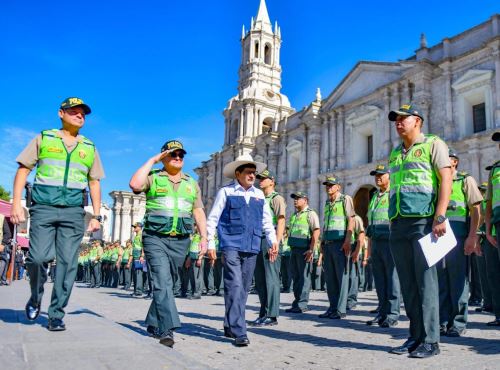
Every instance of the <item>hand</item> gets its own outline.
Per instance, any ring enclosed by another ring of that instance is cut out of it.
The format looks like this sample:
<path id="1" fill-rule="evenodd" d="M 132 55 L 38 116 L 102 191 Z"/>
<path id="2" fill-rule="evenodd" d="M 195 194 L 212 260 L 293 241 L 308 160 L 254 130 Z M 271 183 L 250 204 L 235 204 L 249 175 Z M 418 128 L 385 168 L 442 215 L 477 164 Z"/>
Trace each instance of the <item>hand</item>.
<path id="1" fill-rule="evenodd" d="M 304 256 L 305 256 L 304 260 L 308 263 L 312 261 L 313 260 L 313 256 L 314 254 L 313 250 L 309 249 L 305 252 L 304 251 Z"/>
<path id="2" fill-rule="evenodd" d="M 201 267 L 202 259 L 201 261 L 202 256 L 201 258 L 197 259 L 195 264 L 197 268 L 198 267 Z"/>
<path id="3" fill-rule="evenodd" d="M 321 267 L 322 263 L 322 259 L 320 259 L 322 258 L 318 259 L 317 264 L 318 267 Z"/>
<path id="4" fill-rule="evenodd" d="M 92 218 L 89 223 L 87 230 L 87 232 L 95 232 L 99 230 L 100 229 L 100 225 L 99 221 L 93 218 Z"/>
<path id="5" fill-rule="evenodd" d="M 351 252 L 351 246 L 350 241 L 345 241 L 342 246 L 341 249 L 343 250 L 346 257 L 350 257 L 349 256 Z"/>
<path id="6" fill-rule="evenodd" d="M 446 233 L 446 222 L 438 223 L 436 219 L 435 221 L 434 219 L 432 227 L 432 231 L 435 237 L 438 238 L 442 236 Z"/>
<path id="7" fill-rule="evenodd" d="M 365 260 L 365 258 L 362 262 L 362 266 L 364 267 L 368 265 L 368 260 Z"/>
<path id="8" fill-rule="evenodd" d="M 478 240 L 478 236 L 475 234 L 471 235 L 469 235 L 466 239 L 464 245 L 464 254 L 468 256 L 472 254 L 472 253 L 476 253 L 476 255 L 481 255 L 477 253 Z M 481 253 L 480 248 L 479 249 L 479 253 Z"/>
<path id="9" fill-rule="evenodd" d="M 155 164 L 161 162 L 171 151 L 172 150 L 168 150 L 163 152 L 162 152 L 152 157 L 151 158 L 151 159 Z"/>
<path id="10" fill-rule="evenodd" d="M 21 205 L 19 204 L 13 204 L 11 210 L 11 214 L 10 219 L 13 224 L 19 224 L 23 222 L 25 222 L 25 216 L 24 211 Z"/>
<path id="11" fill-rule="evenodd" d="M 144 258 L 142 255 L 139 259 L 140 263 L 143 264 L 144 262 Z"/>
<path id="12" fill-rule="evenodd" d="M 120 266 L 120 264 L 118 261 L 115 265 L 118 270 Z"/>
<path id="13" fill-rule="evenodd" d="M 1 253 L 5 250 L 5 246 L 1 244 L 0 245 L 0 253 Z"/>
<path id="14" fill-rule="evenodd" d="M 351 255 L 351 260 L 354 262 L 358 262 L 359 254 L 359 249 L 358 251 L 357 249 L 353 251 Z"/>
<path id="15" fill-rule="evenodd" d="M 213 261 L 215 263 L 216 258 L 217 259 L 216 251 L 213 249 L 211 249 L 207 251 L 207 253 L 208 257 L 211 262 Z"/>
<path id="16" fill-rule="evenodd" d="M 187 258 L 184 264 L 184 267 L 187 269 L 189 269 L 191 265 L 191 258 Z"/>
<path id="17" fill-rule="evenodd" d="M 200 249 L 200 256 L 204 256 L 206 253 L 207 255 L 208 243 L 206 238 L 201 238 L 200 245 L 199 243 Z"/>
<path id="18" fill-rule="evenodd" d="M 278 254 L 278 244 L 274 242 L 271 248 L 269 248 L 268 253 L 269 257 L 269 261 L 273 263 L 276 261 Z"/>
<path id="19" fill-rule="evenodd" d="M 494 237 L 489 233 L 487 233 L 486 236 L 491 245 L 495 246 L 493 247 L 498 247 L 497 245 L 497 241 L 495 237 Z"/>
<path id="20" fill-rule="evenodd" d="M 130 263 L 127 263 L 126 265 L 126 269 L 130 269 Z"/>

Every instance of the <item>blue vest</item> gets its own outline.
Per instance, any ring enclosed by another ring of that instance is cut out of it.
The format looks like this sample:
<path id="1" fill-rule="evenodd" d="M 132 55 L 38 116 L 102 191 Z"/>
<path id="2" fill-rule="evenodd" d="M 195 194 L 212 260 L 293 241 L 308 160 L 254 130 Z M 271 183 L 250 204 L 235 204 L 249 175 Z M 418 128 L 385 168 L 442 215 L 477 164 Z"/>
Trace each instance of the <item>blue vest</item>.
<path id="1" fill-rule="evenodd" d="M 258 254 L 260 250 L 262 231 L 262 224 L 265 199 L 258 199 L 251 196 L 248 205 L 243 196 L 237 196 L 231 195 L 226 198 L 225 207 L 220 217 L 217 229 L 219 241 L 219 246 L 221 250 L 227 249 Z"/>

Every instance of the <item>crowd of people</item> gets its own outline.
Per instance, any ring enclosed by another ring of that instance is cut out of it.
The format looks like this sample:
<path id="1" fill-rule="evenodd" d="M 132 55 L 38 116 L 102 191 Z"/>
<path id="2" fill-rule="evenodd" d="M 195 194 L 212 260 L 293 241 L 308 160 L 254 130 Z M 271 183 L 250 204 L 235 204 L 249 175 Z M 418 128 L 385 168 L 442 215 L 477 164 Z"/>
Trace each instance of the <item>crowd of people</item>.
<path id="1" fill-rule="evenodd" d="M 260 306 L 258 317 L 247 324 L 257 326 L 278 326 L 281 292 L 293 292 L 293 303 L 285 312 L 295 316 L 308 311 L 310 290 L 325 289 L 328 303 L 319 319 L 342 320 L 356 307 L 358 291 L 375 287 L 379 303 L 374 317 L 365 324 L 391 328 L 399 324 L 401 297 L 410 323 L 408 340 L 389 352 L 414 358 L 426 358 L 439 354 L 440 336 L 459 337 L 466 333 L 469 303 L 479 305 L 478 311 L 492 312 L 495 318 L 486 325 L 500 327 L 500 256 L 495 228 L 500 227 L 500 161 L 491 164 L 489 182 L 479 186 L 471 175 L 459 171 L 459 155 L 437 136 L 422 133 L 424 118 L 417 106 L 408 103 L 389 113 L 388 120 L 394 123 L 402 143 L 392 150 L 387 164 L 379 164 L 371 171 L 376 189 L 371 198 L 366 220 L 357 215 L 353 199 L 342 191 L 342 181 L 332 174 L 322 184 L 328 197 L 321 217 L 309 205 L 309 195 L 299 190 L 292 194 L 294 209 L 287 220 L 286 201 L 276 190 L 277 178 L 264 164 L 253 160 L 249 154 L 242 154 L 223 168 L 224 177 L 234 180 L 219 190 L 207 218 L 198 184 L 182 170 L 187 152 L 180 141 L 169 140 L 134 173 L 129 184 L 134 193 L 146 193 L 146 211 L 143 222 L 134 224 L 134 238 L 123 245 L 96 240 L 81 250 L 80 243 L 83 235 L 82 190 L 89 186 L 95 215 L 87 229 L 92 232 L 100 227 L 100 180 L 104 175 L 97 151 L 91 141 L 78 134 L 90 109 L 80 98 L 68 98 L 61 104 L 59 115 L 63 126 L 61 130 L 47 130 L 35 138 L 17 159 L 20 166 L 14 184 L 13 223 L 22 222 L 24 215 L 20 207 L 20 194 L 30 170 L 37 166 L 31 209 L 30 251 L 26 261 L 32 292 L 26 307 L 27 318 L 34 321 L 39 314 L 48 263 L 57 259 L 48 326 L 51 331 L 66 330 L 62 317 L 76 276 L 93 288 L 106 287 L 133 289 L 133 296 L 153 298 L 146 316 L 147 332 L 168 348 L 174 345 L 174 331 L 181 326 L 174 297 L 200 299 L 203 294 L 224 295 L 225 311 L 223 327 L 225 336 L 233 339 L 236 346 L 249 346 L 245 308 L 251 286 L 259 294 Z M 458 243 L 438 264 L 429 264 L 419 243 L 420 239 L 431 233 L 435 241 L 452 231 Z M 500 131 L 491 140 L 500 142 Z M 163 165 L 160 170 L 152 167 L 159 163 Z"/>

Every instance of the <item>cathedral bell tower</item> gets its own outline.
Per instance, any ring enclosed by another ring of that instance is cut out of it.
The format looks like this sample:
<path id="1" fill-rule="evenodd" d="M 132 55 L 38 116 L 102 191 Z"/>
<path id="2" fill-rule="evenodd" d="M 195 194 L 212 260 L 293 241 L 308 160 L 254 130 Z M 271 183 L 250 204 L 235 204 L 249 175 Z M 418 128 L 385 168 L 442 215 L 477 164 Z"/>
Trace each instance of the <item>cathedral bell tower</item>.
<path id="1" fill-rule="evenodd" d="M 278 122 L 293 112 L 287 97 L 281 93 L 281 67 L 280 63 L 281 31 L 276 21 L 273 29 L 266 6 L 265 0 L 261 0 L 256 18 L 251 19 L 249 32 L 246 31 L 243 25 L 241 39 L 242 51 L 241 64 L 239 70 L 238 95 L 230 99 L 227 107 L 223 112 L 225 119 L 225 134 L 224 147 L 236 145 L 236 154 L 250 153 L 253 149 L 256 137 L 264 133 L 277 130 Z"/>

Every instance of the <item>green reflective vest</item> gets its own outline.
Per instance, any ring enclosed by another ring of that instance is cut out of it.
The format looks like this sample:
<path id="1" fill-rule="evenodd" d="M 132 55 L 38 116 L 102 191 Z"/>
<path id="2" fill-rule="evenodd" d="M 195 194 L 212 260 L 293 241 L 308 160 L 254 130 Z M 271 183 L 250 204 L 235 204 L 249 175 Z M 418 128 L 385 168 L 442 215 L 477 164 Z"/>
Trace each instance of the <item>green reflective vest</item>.
<path id="1" fill-rule="evenodd" d="M 132 255 L 134 260 L 139 260 L 141 255 L 143 246 L 142 243 L 142 233 L 137 233 L 134 238 L 133 241 Z"/>
<path id="2" fill-rule="evenodd" d="M 34 202 L 41 204 L 61 206 L 82 206 L 83 202 L 83 191 L 88 185 L 88 174 L 94 161 L 95 152 L 95 148 L 93 143 L 82 136 L 78 139 L 78 143 L 72 151 L 68 152 L 63 142 L 62 138 L 58 136 L 59 129 L 42 131 L 42 138 L 39 150 L 39 156 L 32 193 L 32 197 Z"/>
<path id="3" fill-rule="evenodd" d="M 168 176 L 158 176 L 159 170 L 153 170 L 153 180 L 151 186 L 146 195 L 146 204 L 145 229 L 164 234 L 173 236 L 190 234 L 193 230 L 192 209 L 197 196 L 197 191 L 196 182 L 190 177 L 187 179 L 182 179 L 178 189 L 175 192 Z"/>
<path id="4" fill-rule="evenodd" d="M 345 234 L 347 226 L 347 221 L 345 211 L 345 196 L 341 194 L 335 202 L 327 201 L 324 208 L 324 217 L 323 240 L 342 240 L 345 238 Z"/>
<path id="5" fill-rule="evenodd" d="M 288 238 L 284 238 L 281 243 L 280 248 L 281 255 L 285 256 L 289 256 L 291 252 L 291 249 L 289 245 L 288 244 Z"/>
<path id="6" fill-rule="evenodd" d="M 437 199 L 438 187 L 438 179 L 431 163 L 431 151 L 432 143 L 436 140 L 440 140 L 436 135 L 425 135 L 425 140 L 421 143 L 415 143 L 409 150 L 403 158 L 403 144 L 400 145 L 391 152 L 389 161 L 390 171 L 390 190 L 389 217 L 391 221 L 397 217 L 415 217 L 420 218 L 433 216 L 435 212 L 435 204 Z"/>
<path id="7" fill-rule="evenodd" d="M 91 262 L 95 261 L 95 260 L 97 256 L 97 248 L 91 248 L 89 254 L 89 259 Z"/>
<path id="8" fill-rule="evenodd" d="M 111 250 L 110 256 L 109 258 L 111 262 L 116 263 L 118 261 L 119 255 L 119 247 L 116 247 Z"/>
<path id="9" fill-rule="evenodd" d="M 493 166 L 490 172 L 490 179 L 492 191 L 491 197 L 492 201 L 492 217 L 491 222 L 493 225 L 500 222 L 500 161 L 497 161 Z"/>
<path id="10" fill-rule="evenodd" d="M 488 200 L 483 200 L 481 203 L 481 213 L 483 217 L 483 222 L 479 228 L 478 234 L 483 235 L 486 231 L 486 225 L 484 219 L 486 211 L 487 201 Z M 493 223 L 492 228 L 492 236 L 496 236 L 496 233 L 495 226 Z"/>
<path id="11" fill-rule="evenodd" d="M 467 222 L 468 212 L 467 202 L 464 190 L 464 181 L 468 174 L 464 173 L 459 173 L 453 181 L 452 187 L 452 191 L 448 208 L 446 212 L 446 216 L 449 220 L 453 231 L 456 236 L 466 236 L 468 232 Z"/>
<path id="12" fill-rule="evenodd" d="M 200 250 L 200 246 L 201 236 L 198 234 L 194 234 L 191 241 L 189 249 L 189 257 L 192 259 L 198 259 Z"/>
<path id="13" fill-rule="evenodd" d="M 126 247 L 123 249 L 122 258 L 122 264 L 127 264 L 130 256 L 131 249 L 130 247 Z"/>
<path id="14" fill-rule="evenodd" d="M 374 239 L 388 239 L 390 234 L 390 230 L 389 209 L 389 190 L 381 194 L 379 189 L 373 196 L 369 204 L 367 215 L 368 221 L 368 226 L 367 235 Z"/>
<path id="15" fill-rule="evenodd" d="M 310 243 L 311 237 L 311 232 L 310 227 L 308 222 L 309 212 L 313 211 L 309 207 L 303 210 L 304 211 L 294 213 L 291 217 L 289 223 L 289 232 L 288 245 L 293 248 L 293 247 L 302 248 L 308 248 Z"/>

